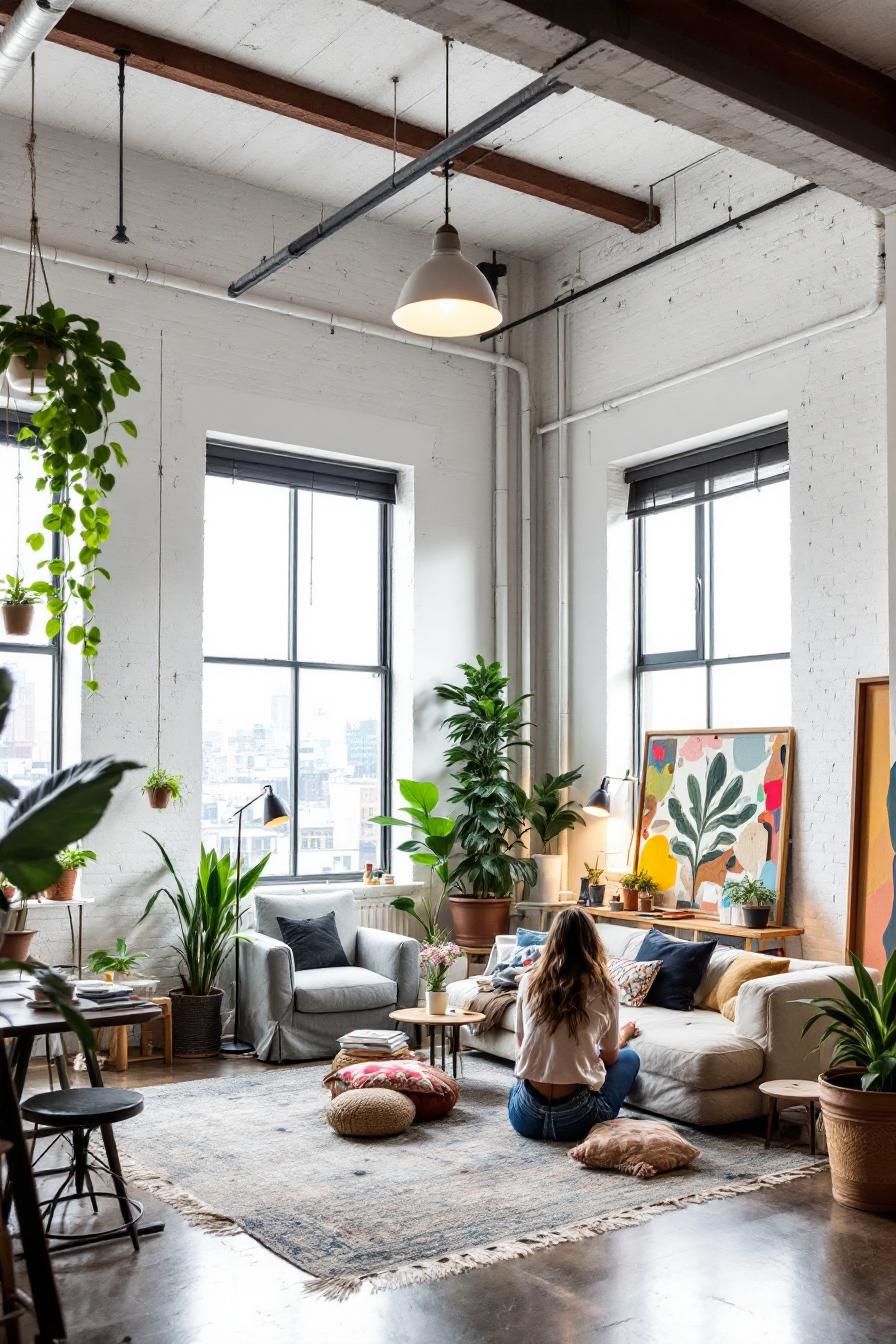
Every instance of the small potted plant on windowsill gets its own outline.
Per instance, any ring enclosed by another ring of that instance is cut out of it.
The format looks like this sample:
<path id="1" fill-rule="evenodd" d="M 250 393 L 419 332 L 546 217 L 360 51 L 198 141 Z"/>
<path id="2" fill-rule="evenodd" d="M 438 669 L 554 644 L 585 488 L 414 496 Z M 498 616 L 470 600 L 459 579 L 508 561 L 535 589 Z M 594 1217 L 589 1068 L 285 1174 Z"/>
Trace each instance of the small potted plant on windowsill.
<path id="1" fill-rule="evenodd" d="M 118 936 L 114 950 L 101 948 L 93 951 L 87 956 L 87 965 L 94 974 L 101 975 L 112 982 L 116 975 L 127 977 L 135 970 L 139 963 L 147 958 L 148 954 L 142 951 L 130 951 L 124 938 Z"/>
<path id="2" fill-rule="evenodd" d="M 144 783 L 141 790 L 148 798 L 150 807 L 157 810 L 164 810 L 172 801 L 176 803 L 183 799 L 184 785 L 183 775 L 171 773 L 158 767 L 152 772 Z"/>
<path id="3" fill-rule="evenodd" d="M 620 882 L 623 892 L 623 909 L 628 912 L 636 912 L 639 908 L 639 897 L 650 898 L 651 902 L 660 889 L 658 884 L 643 868 L 635 872 L 628 872 L 621 877 Z"/>
<path id="4" fill-rule="evenodd" d="M 26 584 L 20 575 L 6 575 L 5 583 L 0 586 L 0 601 L 2 605 L 3 620 L 6 633 L 13 636 L 26 636 L 30 633 L 33 621 L 35 606 L 39 598 L 30 585 Z"/>
<path id="5" fill-rule="evenodd" d="M 744 926 L 751 928 L 764 928 L 768 926 L 772 908 L 777 902 L 777 894 L 757 879 L 748 876 L 743 881 L 727 883 L 724 889 L 725 896 L 729 904 L 741 910 Z"/>
<path id="6" fill-rule="evenodd" d="M 593 907 L 601 906 L 604 900 L 606 887 L 601 881 L 605 873 L 605 869 L 599 866 L 585 863 L 585 875 L 582 880 L 583 890 L 581 894 L 585 896 L 585 903 Z"/>
<path id="7" fill-rule="evenodd" d="M 69 847 L 57 854 L 56 858 L 63 871 L 57 882 L 46 891 L 49 899 L 59 901 L 69 901 L 73 900 L 78 871 L 86 867 L 88 861 L 95 861 L 97 856 L 94 851 L 73 847 Z"/>

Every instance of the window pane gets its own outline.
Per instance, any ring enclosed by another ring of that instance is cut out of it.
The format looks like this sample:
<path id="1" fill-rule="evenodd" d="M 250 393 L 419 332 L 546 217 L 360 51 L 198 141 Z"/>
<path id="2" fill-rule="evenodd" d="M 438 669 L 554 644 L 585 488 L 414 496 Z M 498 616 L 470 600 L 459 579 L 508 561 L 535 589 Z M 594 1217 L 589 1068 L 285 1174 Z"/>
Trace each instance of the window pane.
<path id="1" fill-rule="evenodd" d="M 714 667 L 711 671 L 712 727 L 717 728 L 772 726 L 782 726 L 790 723 L 791 706 L 790 683 L 791 669 L 790 658 L 757 663 L 734 664 Z"/>
<path id="2" fill-rule="evenodd" d="M 645 672 L 641 677 L 641 732 L 698 728 L 706 727 L 706 668 L 701 666 L 694 668 L 661 670 Z"/>
<path id="3" fill-rule="evenodd" d="M 8 669 L 13 679 L 12 707 L 0 739 L 0 775 L 10 778 L 22 789 L 42 781 L 52 770 L 53 674 L 54 659 L 51 654 L 31 653 L 14 653 L 5 650 L 0 655 L 0 665 Z"/>
<path id="4" fill-rule="evenodd" d="M 41 474 L 26 444 L 15 444 L 0 438 L 0 580 L 20 569 L 22 576 L 28 583 L 48 577 L 46 570 L 38 570 L 38 560 L 51 557 L 47 545 L 37 554 L 24 541 L 30 533 L 40 530 L 42 519 L 46 511 L 47 495 L 36 491 L 35 484 Z M 31 633 L 22 643 L 45 644 L 46 610 L 42 605 L 36 608 Z M 7 637 L 0 627 L 0 639 Z M 17 481 L 20 469 L 22 479 Z"/>
<path id="5" fill-rule="evenodd" d="M 206 478 L 205 515 L 204 639 L 205 655 L 256 658 L 285 658 L 289 656 L 289 517 L 291 492 L 286 488 L 210 476 Z"/>
<path id="6" fill-rule="evenodd" d="M 298 657 L 300 661 L 377 665 L 379 661 L 379 528 L 380 506 L 377 502 L 299 490 L 299 568 L 297 590 L 297 619 Z"/>
<path id="7" fill-rule="evenodd" d="M 643 521 L 645 574 L 642 591 L 644 606 L 642 614 L 643 654 L 696 651 L 695 578 L 695 542 L 696 508 L 680 508 L 646 517 Z"/>
<path id="8" fill-rule="evenodd" d="M 298 870 L 300 874 L 352 872 L 361 870 L 366 862 L 379 863 L 381 852 L 381 827 L 369 825 L 369 818 L 381 812 L 381 709 L 382 679 L 380 674 L 305 670 L 299 674 L 299 739 Z"/>
<path id="9" fill-rule="evenodd" d="M 288 669 L 207 664 L 204 671 L 202 843 L 236 854 L 237 824 L 232 813 L 270 783 L 274 791 L 290 808 L 290 750 L 292 719 L 292 674 Z M 262 806 L 260 802 L 243 815 L 243 865 L 255 862 L 266 852 L 273 853 L 264 876 L 290 872 L 290 833 L 292 822 L 284 827 L 265 829 L 262 820 Z"/>
<path id="10" fill-rule="evenodd" d="M 790 651 L 790 547 L 789 488 L 786 482 L 756 490 L 752 490 L 713 502 L 713 642 L 712 657 L 721 657 Z"/>

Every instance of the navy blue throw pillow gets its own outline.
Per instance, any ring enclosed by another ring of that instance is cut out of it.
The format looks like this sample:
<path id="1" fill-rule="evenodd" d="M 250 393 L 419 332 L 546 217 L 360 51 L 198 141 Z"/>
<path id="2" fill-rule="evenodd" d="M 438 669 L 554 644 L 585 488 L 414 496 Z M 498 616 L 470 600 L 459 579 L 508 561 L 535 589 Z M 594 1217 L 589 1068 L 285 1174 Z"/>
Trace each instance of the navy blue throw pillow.
<path id="1" fill-rule="evenodd" d="M 669 937 L 652 928 L 643 941 L 635 957 L 636 961 L 661 960 L 662 966 L 645 999 L 645 1004 L 682 1011 L 689 1011 L 693 1009 L 696 990 L 706 970 L 713 951 L 717 944 L 715 939 L 704 942 L 690 943 Z"/>
<path id="2" fill-rule="evenodd" d="M 346 966 L 350 964 L 340 941 L 336 926 L 335 912 L 331 911 L 326 914 L 316 917 L 301 919 L 277 918 L 282 938 L 292 951 L 296 971 Z"/>

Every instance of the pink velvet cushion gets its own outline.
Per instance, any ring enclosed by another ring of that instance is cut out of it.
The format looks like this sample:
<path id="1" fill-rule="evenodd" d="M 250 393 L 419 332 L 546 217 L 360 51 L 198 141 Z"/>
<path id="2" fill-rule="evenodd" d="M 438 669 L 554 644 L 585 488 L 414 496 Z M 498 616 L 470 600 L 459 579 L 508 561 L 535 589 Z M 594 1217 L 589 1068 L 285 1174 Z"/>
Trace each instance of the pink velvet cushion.
<path id="1" fill-rule="evenodd" d="M 639 962 L 628 960 L 613 956 L 608 956 L 607 963 L 610 975 L 618 989 L 620 1005 L 639 1008 L 643 1003 L 662 967 L 662 961 L 656 960 Z"/>
<path id="2" fill-rule="evenodd" d="M 414 1104 L 417 1119 L 441 1118 L 452 1109 L 460 1095 L 457 1082 L 439 1069 L 414 1059 L 408 1060 L 378 1060 L 352 1064 L 330 1073 L 324 1079 L 324 1085 L 329 1087 L 334 1097 L 348 1090 L 364 1088 L 386 1088 L 407 1094 Z"/>
<path id="3" fill-rule="evenodd" d="M 688 1165 L 699 1155 L 699 1150 L 671 1126 L 661 1121 L 624 1118 L 617 1118 L 594 1125 L 583 1141 L 570 1151 L 569 1156 L 588 1167 L 617 1170 L 642 1179 Z"/>

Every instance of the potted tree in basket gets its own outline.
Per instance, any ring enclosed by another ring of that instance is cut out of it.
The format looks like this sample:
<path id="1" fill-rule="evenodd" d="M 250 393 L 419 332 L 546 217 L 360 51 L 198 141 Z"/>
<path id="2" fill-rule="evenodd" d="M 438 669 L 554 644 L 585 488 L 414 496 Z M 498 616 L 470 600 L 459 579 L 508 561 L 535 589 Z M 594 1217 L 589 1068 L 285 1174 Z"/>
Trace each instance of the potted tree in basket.
<path id="1" fill-rule="evenodd" d="M 486 946 L 507 929 L 512 895 L 517 884 L 536 880 L 536 864 L 520 854 L 520 843 L 527 831 L 528 799 L 524 790 L 510 778 L 515 750 L 531 745 L 521 736 L 527 726 L 521 715 L 525 696 L 509 702 L 506 698 L 507 681 L 498 662 L 488 663 L 479 655 L 474 664 L 460 664 L 465 679 L 461 685 L 446 684 L 436 687 L 436 695 L 457 708 L 444 722 L 450 745 L 444 756 L 455 782 L 449 801 L 461 808 L 456 823 L 456 839 L 462 855 L 451 871 L 449 902 L 456 941 L 462 946 Z"/>
<path id="2" fill-rule="evenodd" d="M 584 823 L 581 807 L 577 802 L 563 802 L 562 793 L 581 777 L 582 766 L 557 776 L 546 773 L 540 782 L 535 784 L 532 795 L 528 801 L 528 819 L 541 840 L 543 853 L 531 856 L 537 871 L 536 881 L 531 884 L 530 895 L 532 900 L 548 903 L 559 901 L 563 856 L 555 852 L 557 841 L 564 832 Z"/>
<path id="3" fill-rule="evenodd" d="M 38 596 L 31 586 L 25 583 L 20 575 L 6 575 L 5 583 L 0 588 L 0 602 L 2 606 L 4 628 L 6 633 L 13 636 L 27 636 L 31 631 L 35 606 L 38 600 Z"/>
<path id="4" fill-rule="evenodd" d="M 215 982 L 238 933 L 237 869 L 229 854 L 220 855 L 201 846 L 200 861 L 192 894 L 188 893 L 165 849 L 155 837 L 150 836 L 174 880 L 176 891 L 160 886 L 148 900 L 140 922 L 150 914 L 159 896 L 165 896 L 174 910 L 178 924 L 178 932 L 173 946 L 180 956 L 182 987 L 171 992 L 173 1049 L 176 1056 L 211 1057 L 219 1053 L 222 1033 L 221 1006 L 223 991 Z M 239 875 L 239 900 L 247 896 L 255 886 L 270 857 L 268 853 L 255 865 Z"/>
<path id="5" fill-rule="evenodd" d="M 56 856 L 62 871 L 58 881 L 47 889 L 48 899 L 59 901 L 69 901 L 73 900 L 78 871 L 86 867 L 88 862 L 96 860 L 96 852 L 72 846 L 61 851 Z"/>
<path id="6" fill-rule="evenodd" d="M 157 767 L 148 777 L 142 786 L 141 792 L 147 795 L 150 807 L 156 810 L 164 810 L 172 801 L 176 803 L 180 801 L 183 795 L 184 787 L 183 775 L 172 773 Z"/>
<path id="7" fill-rule="evenodd" d="M 826 1023 L 819 1042 L 836 1041 L 828 1070 L 820 1075 L 820 1097 L 835 1201 L 850 1207 L 877 1213 L 896 1213 L 896 950 L 889 957 L 878 987 L 854 952 L 850 956 L 857 981 L 856 991 L 842 982 L 834 982 L 840 997 L 799 1001 L 819 1009 L 803 1028 L 803 1036 L 818 1022 Z"/>
<path id="8" fill-rule="evenodd" d="M 752 928 L 764 928 L 768 926 L 772 908 L 777 902 L 777 894 L 757 879 L 747 876 L 744 880 L 725 884 L 724 893 L 730 905 L 741 910 L 744 926 Z"/>

